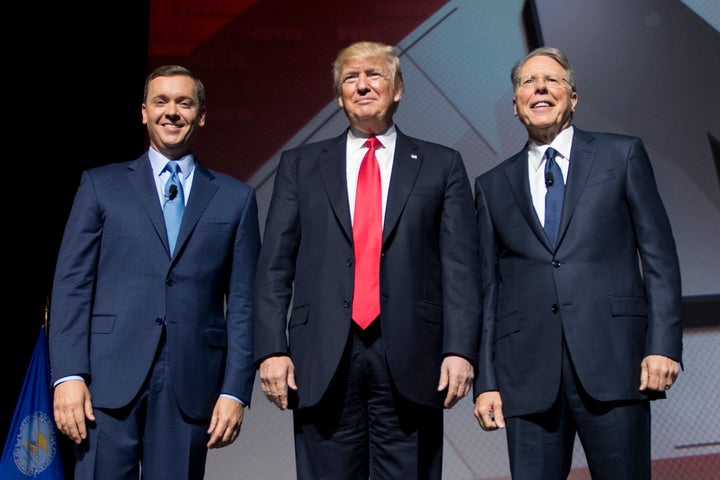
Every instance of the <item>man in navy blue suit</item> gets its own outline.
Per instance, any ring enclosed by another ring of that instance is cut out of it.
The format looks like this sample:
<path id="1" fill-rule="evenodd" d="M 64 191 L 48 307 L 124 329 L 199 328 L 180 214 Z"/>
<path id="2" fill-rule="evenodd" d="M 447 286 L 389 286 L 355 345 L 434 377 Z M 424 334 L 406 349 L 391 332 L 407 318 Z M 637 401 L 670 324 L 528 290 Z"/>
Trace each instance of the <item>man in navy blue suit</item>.
<path id="1" fill-rule="evenodd" d="M 391 46 L 373 42 L 357 42 L 340 51 L 333 65 L 336 98 L 351 125 L 337 137 L 284 151 L 278 167 L 263 239 L 256 285 L 256 355 L 263 394 L 280 409 L 293 408 L 297 478 L 301 480 L 336 479 L 441 479 L 444 408 L 451 408 L 472 389 L 481 317 L 477 233 L 470 185 L 460 153 L 448 147 L 406 136 L 392 121 L 404 90 L 399 59 Z M 372 253 L 362 253 L 372 242 L 358 239 L 358 219 L 371 207 L 357 207 L 373 196 L 361 193 L 362 162 L 374 137 L 380 142 L 375 148 L 383 199 L 376 202 L 378 241 Z M 368 270 L 374 270 L 374 292 L 359 295 L 355 274 L 366 257 L 370 259 Z M 372 313 L 362 316 L 353 309 L 367 300 L 375 301 Z"/>
<path id="2" fill-rule="evenodd" d="M 256 370 L 253 358 L 253 285 L 260 240 L 255 190 L 231 176 L 204 168 L 192 152 L 193 142 L 206 117 L 205 89 L 201 80 L 182 66 L 169 65 L 156 68 L 146 79 L 141 116 L 149 134 L 150 148 L 136 160 L 89 169 L 83 173 L 67 223 L 56 266 L 52 296 L 49 340 L 54 391 L 54 409 L 57 428 L 76 443 L 75 478 L 132 479 L 159 480 L 202 479 L 208 449 L 228 446 L 238 437 L 245 407 L 250 403 Z M 166 200 L 180 200 L 185 206 L 174 249 L 166 231 L 162 205 Z M 166 192 L 172 165 L 179 166 L 178 185 Z"/>
<path id="3" fill-rule="evenodd" d="M 663 397 L 679 375 L 682 347 L 680 268 L 671 226 L 659 193 L 647 153 L 640 138 L 616 134 L 588 132 L 573 126 L 572 119 L 578 99 L 573 67 L 559 49 L 543 47 L 532 52 L 512 68 L 514 113 L 526 128 L 529 138 L 521 151 L 475 180 L 475 197 L 481 247 L 484 306 L 478 377 L 474 383 L 475 415 L 484 430 L 506 429 L 512 479 L 565 479 L 570 472 L 575 435 L 579 435 L 593 480 L 650 479 L 650 400 Z M 565 187 L 556 232 L 545 234 L 553 208 L 544 204 L 547 191 Z M 553 160 L 560 169 L 553 172 L 544 167 Z M 556 153 L 548 159 L 549 146 Z"/>

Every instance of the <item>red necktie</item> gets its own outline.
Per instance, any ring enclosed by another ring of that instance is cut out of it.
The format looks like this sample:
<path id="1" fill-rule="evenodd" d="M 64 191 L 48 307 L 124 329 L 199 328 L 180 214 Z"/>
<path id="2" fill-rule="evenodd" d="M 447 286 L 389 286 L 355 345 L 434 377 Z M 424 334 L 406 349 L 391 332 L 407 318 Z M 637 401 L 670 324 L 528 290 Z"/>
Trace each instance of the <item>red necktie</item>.
<path id="1" fill-rule="evenodd" d="M 353 226 L 353 237 L 355 261 L 355 283 L 352 308 L 352 318 L 363 329 L 367 328 L 380 313 L 379 272 L 380 268 L 380 257 L 382 237 L 382 198 L 380 174 L 377 159 L 375 155 L 375 149 L 383 144 L 375 137 L 370 137 L 363 145 L 369 147 L 362 161 L 359 172 L 356 195 Z"/>

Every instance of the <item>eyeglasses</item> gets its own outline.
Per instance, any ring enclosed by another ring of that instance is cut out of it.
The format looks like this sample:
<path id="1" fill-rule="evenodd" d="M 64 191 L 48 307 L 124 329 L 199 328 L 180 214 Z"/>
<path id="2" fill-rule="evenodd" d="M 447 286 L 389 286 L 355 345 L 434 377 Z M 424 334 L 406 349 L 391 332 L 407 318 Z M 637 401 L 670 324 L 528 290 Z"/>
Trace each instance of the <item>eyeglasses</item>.
<path id="1" fill-rule="evenodd" d="M 547 88 L 563 88 L 562 82 L 564 81 L 569 85 L 568 79 L 564 78 L 559 78 L 552 76 L 544 76 L 540 77 L 532 75 L 521 78 L 517 83 L 518 88 L 535 88 L 541 80 Z"/>

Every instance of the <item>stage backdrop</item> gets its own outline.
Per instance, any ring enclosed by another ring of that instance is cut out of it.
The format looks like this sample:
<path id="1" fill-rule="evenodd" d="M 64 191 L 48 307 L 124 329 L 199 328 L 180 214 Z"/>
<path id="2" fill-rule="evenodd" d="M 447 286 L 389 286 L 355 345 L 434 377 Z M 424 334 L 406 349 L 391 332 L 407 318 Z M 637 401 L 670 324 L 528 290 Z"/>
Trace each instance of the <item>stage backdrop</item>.
<path id="1" fill-rule="evenodd" d="M 644 0 L 536 0 L 428 0 L 344 2 L 281 0 L 152 0 L 150 17 L 148 70 L 162 63 L 180 63 L 192 69 L 205 80 L 208 91 L 208 123 L 201 133 L 197 152 L 201 162 L 247 181 L 257 189 L 262 225 L 270 197 L 275 170 L 281 150 L 339 134 L 348 125 L 332 94 L 331 64 L 337 51 L 354 40 L 380 40 L 397 46 L 407 88 L 395 120 L 405 133 L 453 146 L 462 152 L 471 179 L 520 150 L 527 135 L 512 113 L 510 67 L 532 48 L 545 44 L 566 50 L 578 74 L 579 100 L 575 123 L 582 128 L 640 135 L 648 148 L 678 244 L 686 309 L 684 371 L 668 399 L 653 406 L 653 466 L 655 479 L 708 479 L 720 469 L 720 355 L 716 346 L 720 336 L 720 194 L 718 168 L 720 153 L 720 94 L 720 6 L 716 1 Z M 258 385 L 239 440 L 229 448 L 209 452 L 208 480 L 237 478 L 282 480 L 294 478 L 291 413 L 277 410 L 263 398 Z M 446 414 L 445 475 L 446 480 L 500 479 L 509 477 L 504 433 L 482 433 L 472 415 L 472 403 L 466 399 Z M 576 446 L 572 479 L 589 478 L 581 446 Z"/>

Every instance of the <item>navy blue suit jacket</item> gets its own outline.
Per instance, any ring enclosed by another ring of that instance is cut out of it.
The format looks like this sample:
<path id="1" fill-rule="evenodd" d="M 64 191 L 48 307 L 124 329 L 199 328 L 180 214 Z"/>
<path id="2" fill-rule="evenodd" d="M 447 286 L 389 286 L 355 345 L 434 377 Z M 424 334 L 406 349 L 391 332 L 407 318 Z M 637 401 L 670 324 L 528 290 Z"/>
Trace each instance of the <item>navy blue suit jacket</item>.
<path id="1" fill-rule="evenodd" d="M 53 381 L 67 375 L 83 375 L 87 380 L 95 407 L 118 408 L 126 405 L 136 396 L 150 370 L 165 323 L 170 367 L 168 381 L 184 413 L 193 418 L 209 418 L 218 395 L 222 392 L 236 396 L 247 404 L 251 401 L 255 372 L 253 357 L 253 284 L 260 241 L 255 193 L 251 187 L 225 174 L 210 171 L 198 163 L 178 238 L 175 256 L 170 258 L 162 211 L 148 157 L 146 153 L 136 160 L 94 168 L 84 172 L 67 223 L 57 263 L 52 294 L 49 340 Z"/>
<path id="2" fill-rule="evenodd" d="M 490 390 L 500 390 L 505 417 L 529 414 L 546 410 L 555 401 L 561 378 L 561 346 L 563 331 L 576 372 L 584 388 L 594 398 L 605 401 L 649 398 L 639 390 L 641 359 L 647 355 L 662 355 L 681 361 L 682 344 L 680 268 L 670 224 L 658 191 L 647 152 L 639 138 L 614 134 L 585 132 L 575 127 L 557 249 L 550 244 L 533 207 L 529 189 L 527 147 L 474 181 L 483 268 L 484 320 L 480 353 L 480 372 L 475 381 L 475 395 Z"/>
<path id="3" fill-rule="evenodd" d="M 446 392 L 436 392 L 444 354 L 463 355 L 475 365 L 480 324 L 480 298 L 477 232 L 470 184 L 460 153 L 450 148 L 406 136 L 398 130 L 384 223 L 380 279 L 381 301 L 380 322 L 389 370 L 400 394 L 417 403 L 442 407 Z M 338 137 L 292 149 L 283 153 L 279 164 L 265 229 L 256 285 L 256 361 L 274 354 L 289 354 L 294 364 L 298 388 L 293 404 L 298 407 L 311 406 L 320 400 L 335 372 L 346 344 L 351 324 L 354 261 L 351 219 L 346 184 L 346 132 Z"/>

